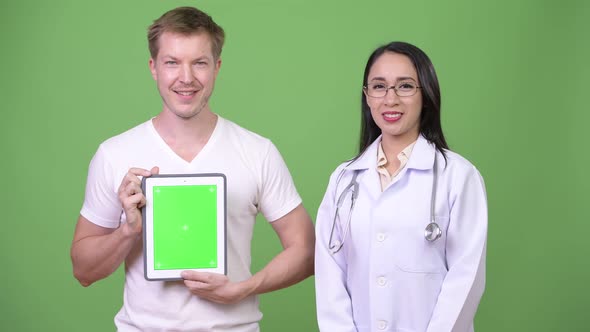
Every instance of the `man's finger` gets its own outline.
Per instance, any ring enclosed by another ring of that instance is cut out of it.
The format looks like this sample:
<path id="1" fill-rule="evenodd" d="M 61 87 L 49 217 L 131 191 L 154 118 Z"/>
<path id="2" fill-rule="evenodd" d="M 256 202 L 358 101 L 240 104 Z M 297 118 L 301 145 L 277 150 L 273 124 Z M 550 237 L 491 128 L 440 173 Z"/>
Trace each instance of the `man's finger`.
<path id="1" fill-rule="evenodd" d="M 129 169 L 127 174 L 130 175 L 135 175 L 136 177 L 141 176 L 149 176 L 153 174 L 149 171 L 145 169 L 133 167 Z M 153 171 L 153 168 L 152 169 Z"/>
<path id="2" fill-rule="evenodd" d="M 126 209 L 132 208 L 136 207 L 143 202 L 145 205 L 145 196 L 141 193 L 137 193 L 127 197 L 122 200 L 123 207 Z"/>
<path id="3" fill-rule="evenodd" d="M 135 183 L 129 183 L 125 189 L 124 192 L 129 196 L 133 195 L 137 193 L 143 193 L 143 192 L 139 184 Z"/>
<path id="4" fill-rule="evenodd" d="M 141 168 L 130 168 L 123 178 L 120 187 L 120 189 L 124 188 L 130 183 L 135 183 L 139 185 L 141 185 L 141 181 L 139 177 L 144 176 L 149 176 L 153 173 L 145 169 Z"/>
<path id="5" fill-rule="evenodd" d="M 146 204 L 146 200 L 144 195 L 142 193 L 141 197 L 141 201 L 138 203 L 137 207 L 139 208 L 141 208 Z"/>
<path id="6" fill-rule="evenodd" d="M 210 277 L 209 273 L 187 270 L 181 272 L 181 278 L 196 281 L 206 282 L 210 281 L 211 277 Z"/>
<path id="7" fill-rule="evenodd" d="M 192 290 L 212 290 L 214 287 L 210 284 L 198 281 L 188 280 L 184 280 L 184 282 L 185 286 Z"/>

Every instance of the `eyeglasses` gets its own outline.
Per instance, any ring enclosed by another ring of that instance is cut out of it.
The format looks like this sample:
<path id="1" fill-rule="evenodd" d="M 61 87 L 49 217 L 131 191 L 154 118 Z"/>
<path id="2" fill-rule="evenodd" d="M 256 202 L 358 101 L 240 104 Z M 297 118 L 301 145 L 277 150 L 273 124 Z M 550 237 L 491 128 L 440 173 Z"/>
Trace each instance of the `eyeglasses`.
<path id="1" fill-rule="evenodd" d="M 417 90 L 421 88 L 414 80 L 404 80 L 397 83 L 393 86 L 388 86 L 383 82 L 374 82 L 370 83 L 363 87 L 364 90 L 368 96 L 376 98 L 381 98 L 387 95 L 388 90 L 393 89 L 396 95 L 402 97 L 407 97 L 415 95 L 417 92 Z"/>

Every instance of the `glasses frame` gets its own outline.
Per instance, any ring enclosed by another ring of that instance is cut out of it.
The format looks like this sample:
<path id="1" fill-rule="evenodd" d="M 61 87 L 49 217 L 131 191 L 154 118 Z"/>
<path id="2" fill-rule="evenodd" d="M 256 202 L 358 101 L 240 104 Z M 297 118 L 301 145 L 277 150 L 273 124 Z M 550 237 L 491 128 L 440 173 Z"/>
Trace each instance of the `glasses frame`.
<path id="1" fill-rule="evenodd" d="M 368 88 L 368 84 L 363 86 L 363 90 L 366 94 L 368 97 L 375 98 L 385 98 L 387 95 L 389 90 L 393 89 L 395 94 L 399 97 L 409 97 L 413 96 L 417 93 L 418 89 L 421 89 L 422 87 L 417 85 L 419 84 L 412 79 L 411 81 L 415 83 L 416 83 L 416 85 L 413 93 L 412 94 L 408 94 L 400 95 L 398 92 L 398 88 L 396 88 L 396 86 L 402 83 L 409 81 L 410 80 L 405 80 L 401 82 L 396 83 L 395 85 L 389 86 L 387 87 L 383 96 L 372 96 L 369 92 Z"/>

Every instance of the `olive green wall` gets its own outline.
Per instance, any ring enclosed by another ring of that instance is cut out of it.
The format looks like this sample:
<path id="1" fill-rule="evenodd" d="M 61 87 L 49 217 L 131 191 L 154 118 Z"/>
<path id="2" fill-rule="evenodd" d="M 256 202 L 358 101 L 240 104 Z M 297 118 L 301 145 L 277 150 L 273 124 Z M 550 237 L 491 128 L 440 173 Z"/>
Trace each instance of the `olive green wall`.
<path id="1" fill-rule="evenodd" d="M 586 331 L 590 272 L 588 192 L 590 186 L 587 127 L 590 119 L 587 102 L 590 50 L 590 5 L 585 1 L 500 0 L 496 1 L 426 1 L 246 0 L 170 1 L 141 0 L 119 1 L 30 0 L 4 1 L 0 4 L 0 170 L 4 185 L 1 195 L 0 267 L 0 330 L 11 331 L 114 331 L 113 318 L 122 301 L 122 271 L 85 289 L 72 277 L 69 251 L 74 225 L 82 203 L 87 166 L 99 143 L 157 114 L 161 108 L 160 98 L 148 70 L 146 27 L 163 12 L 179 5 L 194 5 L 206 11 L 227 31 L 227 42 L 222 55 L 223 63 L 212 101 L 213 111 L 273 140 L 286 160 L 310 214 L 314 217 L 332 169 L 355 153 L 358 136 L 362 71 L 371 50 L 390 40 L 404 40 L 419 46 L 430 56 L 438 72 L 443 96 L 443 126 L 451 148 L 475 163 L 486 180 L 489 203 L 489 224 L 487 288 L 476 318 L 476 331 Z M 262 331 L 317 331 L 312 277 L 295 287 L 262 296 Z M 269 224 L 260 219 L 255 228 L 253 270 L 259 270 L 281 247 Z"/>

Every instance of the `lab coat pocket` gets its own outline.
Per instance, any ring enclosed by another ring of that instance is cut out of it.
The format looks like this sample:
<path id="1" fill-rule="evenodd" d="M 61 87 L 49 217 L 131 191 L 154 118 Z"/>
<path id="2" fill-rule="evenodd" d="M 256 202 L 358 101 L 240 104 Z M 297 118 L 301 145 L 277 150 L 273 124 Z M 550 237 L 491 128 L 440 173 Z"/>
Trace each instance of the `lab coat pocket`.
<path id="1" fill-rule="evenodd" d="M 436 217 L 436 222 L 442 231 L 442 235 L 436 240 L 431 242 L 425 239 L 424 231 L 429 222 L 415 223 L 408 226 L 397 236 L 396 251 L 395 257 L 396 257 L 395 265 L 401 271 L 409 273 L 426 274 L 445 274 L 447 270 L 445 253 L 446 231 L 449 219 L 448 217 Z"/>
<path id="2" fill-rule="evenodd" d="M 425 331 L 435 306 L 441 286 L 446 274 L 445 250 L 446 232 L 449 218 L 437 217 L 436 221 L 442 232 L 441 237 L 432 242 L 426 240 L 424 234 L 425 228 L 429 222 L 429 218 L 424 218 L 420 221 L 407 219 L 397 224 L 393 257 L 395 268 L 392 272 L 392 293 L 399 295 L 394 304 L 395 310 L 395 319 L 398 331 Z"/>

